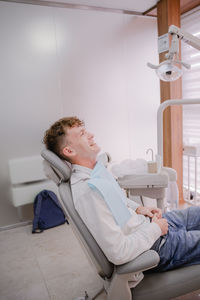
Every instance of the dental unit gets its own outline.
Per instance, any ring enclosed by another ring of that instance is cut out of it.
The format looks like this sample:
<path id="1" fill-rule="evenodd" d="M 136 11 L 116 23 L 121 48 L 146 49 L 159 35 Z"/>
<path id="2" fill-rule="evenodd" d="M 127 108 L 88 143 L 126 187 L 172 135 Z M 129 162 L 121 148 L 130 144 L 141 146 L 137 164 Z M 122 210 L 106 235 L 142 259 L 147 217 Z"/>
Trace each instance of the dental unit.
<path id="1" fill-rule="evenodd" d="M 153 161 L 153 154 L 152 157 L 152 161 L 147 164 L 148 168 L 148 172 L 143 172 L 143 174 L 136 172 L 135 173 L 122 176 L 117 179 L 120 186 L 126 190 L 129 197 L 137 195 L 144 196 L 157 199 L 157 205 L 164 210 L 168 207 L 169 210 L 177 208 L 179 195 L 176 181 L 177 179 L 177 175 L 175 170 L 171 168 L 163 167 L 163 115 L 164 111 L 169 105 L 175 105 L 200 104 L 200 99 L 172 99 L 164 102 L 159 106 L 157 114 L 157 141 L 158 145 L 156 161 Z M 200 39 L 188 33 L 173 25 L 171 25 L 168 32 L 172 36 L 171 47 L 165 56 L 167 60 L 163 61 L 158 65 L 154 65 L 150 63 L 146 63 L 149 67 L 155 70 L 159 78 L 164 81 L 174 81 L 181 77 L 183 72 L 180 66 L 183 66 L 189 70 L 190 65 L 182 61 L 178 60 L 179 46 L 179 40 L 181 40 L 200 51 Z M 168 39 L 168 34 L 163 38 Z M 160 53 L 166 51 L 164 48 L 164 51 L 160 51 Z M 164 200 L 166 196 L 166 202 Z"/>

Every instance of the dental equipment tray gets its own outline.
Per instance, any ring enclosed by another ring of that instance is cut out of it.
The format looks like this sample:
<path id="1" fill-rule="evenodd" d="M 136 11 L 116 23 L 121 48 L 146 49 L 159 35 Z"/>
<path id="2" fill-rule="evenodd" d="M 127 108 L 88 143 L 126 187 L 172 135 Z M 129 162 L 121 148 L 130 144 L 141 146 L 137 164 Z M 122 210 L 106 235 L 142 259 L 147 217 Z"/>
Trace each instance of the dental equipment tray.
<path id="1" fill-rule="evenodd" d="M 169 178 L 168 179 L 168 174 L 164 172 L 159 172 L 161 173 L 154 173 L 136 174 L 126 175 L 117 179 L 118 182 L 121 187 L 125 189 L 145 188 L 164 188 L 168 186 L 168 182 Z"/>

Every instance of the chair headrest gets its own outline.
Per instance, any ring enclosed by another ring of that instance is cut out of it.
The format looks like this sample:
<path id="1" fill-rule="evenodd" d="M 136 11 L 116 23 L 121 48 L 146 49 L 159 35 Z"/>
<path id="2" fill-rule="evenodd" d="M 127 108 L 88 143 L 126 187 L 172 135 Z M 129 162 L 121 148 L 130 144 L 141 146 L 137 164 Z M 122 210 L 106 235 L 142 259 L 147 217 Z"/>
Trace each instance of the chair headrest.
<path id="1" fill-rule="evenodd" d="M 58 186 L 61 181 L 67 181 L 70 179 L 71 173 L 71 164 L 68 162 L 59 158 L 56 154 L 49 150 L 45 149 L 43 151 L 42 149 L 41 155 L 45 160 L 43 165 L 44 167 L 44 172 L 46 176 L 52 180 L 53 180 Z"/>
<path id="2" fill-rule="evenodd" d="M 56 154 L 49 150 L 45 149 L 41 151 L 41 155 L 44 159 L 43 167 L 45 175 L 50 179 L 54 181 L 57 185 L 59 185 L 61 181 L 68 182 L 71 176 L 72 168 L 72 167 L 70 163 L 65 160 L 60 159 Z M 102 162 L 106 167 L 111 160 L 110 154 L 106 153 L 102 153 L 102 154 L 98 156 L 97 160 Z"/>

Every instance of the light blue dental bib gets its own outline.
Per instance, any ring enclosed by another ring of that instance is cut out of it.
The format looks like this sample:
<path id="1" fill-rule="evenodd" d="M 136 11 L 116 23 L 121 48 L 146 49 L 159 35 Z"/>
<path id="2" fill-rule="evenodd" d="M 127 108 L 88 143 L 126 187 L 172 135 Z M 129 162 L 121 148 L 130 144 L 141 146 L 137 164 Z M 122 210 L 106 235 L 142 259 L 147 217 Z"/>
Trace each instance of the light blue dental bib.
<path id="1" fill-rule="evenodd" d="M 113 216 L 117 224 L 122 227 L 127 223 L 131 216 L 131 214 L 126 205 L 127 200 L 124 194 L 118 184 L 112 176 L 100 162 L 97 162 L 97 163 L 91 173 L 91 177 L 88 182 L 89 187 L 93 189 L 96 189 L 101 195 L 105 201 Z"/>

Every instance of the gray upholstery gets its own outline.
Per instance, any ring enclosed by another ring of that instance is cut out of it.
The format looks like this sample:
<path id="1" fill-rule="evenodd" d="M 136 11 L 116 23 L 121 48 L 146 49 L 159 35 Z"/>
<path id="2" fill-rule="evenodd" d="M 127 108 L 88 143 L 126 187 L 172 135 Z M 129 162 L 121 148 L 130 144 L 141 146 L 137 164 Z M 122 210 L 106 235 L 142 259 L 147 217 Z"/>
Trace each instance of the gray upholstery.
<path id="1" fill-rule="evenodd" d="M 63 208 L 69 218 L 70 223 L 74 228 L 86 250 L 96 267 L 98 273 L 110 287 L 108 290 L 108 300 L 128 300 L 132 299 L 141 300 L 152 299 L 156 300 L 165 299 L 170 299 L 190 292 L 200 288 L 200 265 L 186 267 L 162 273 L 151 273 L 145 274 L 144 279 L 134 288 L 130 291 L 128 284 L 129 279 L 128 274 L 134 274 L 140 271 L 144 271 L 155 267 L 159 262 L 159 256 L 155 251 L 150 250 L 142 254 L 132 261 L 128 263 L 119 266 L 115 266 L 110 262 L 109 262 L 91 234 L 89 232 L 79 216 L 74 207 L 69 180 L 71 172 L 70 165 L 63 161 L 52 152 L 44 149 L 41 154 L 53 171 L 52 179 L 59 185 L 59 191 Z"/>
<path id="2" fill-rule="evenodd" d="M 62 160 L 56 155 L 52 152 L 48 150 L 43 150 L 41 154 L 41 155 L 51 166 L 52 167 L 55 174 L 58 179 L 59 177 L 62 181 L 66 181 L 66 183 L 69 179 L 71 174 L 71 170 L 70 165 L 69 163 L 63 160 Z"/>
<path id="3" fill-rule="evenodd" d="M 132 290 L 133 300 L 145 300 L 149 299 L 158 300 L 166 300 L 186 294 L 196 290 L 200 289 L 200 265 L 196 265 L 192 266 L 189 266 L 161 273 L 151 273 L 145 274 L 144 278 L 141 283 Z"/>
<path id="4" fill-rule="evenodd" d="M 149 250 L 140 255 L 135 259 L 125 264 L 116 266 L 116 270 L 117 274 L 122 274 L 134 272 L 136 273 L 142 271 L 150 269 L 155 266 L 159 263 L 159 258 L 158 253 L 152 250 Z"/>

